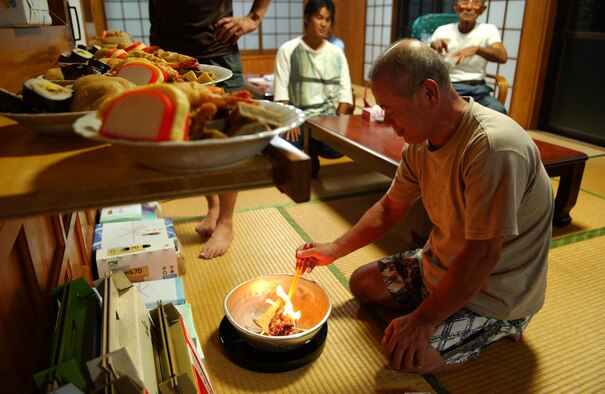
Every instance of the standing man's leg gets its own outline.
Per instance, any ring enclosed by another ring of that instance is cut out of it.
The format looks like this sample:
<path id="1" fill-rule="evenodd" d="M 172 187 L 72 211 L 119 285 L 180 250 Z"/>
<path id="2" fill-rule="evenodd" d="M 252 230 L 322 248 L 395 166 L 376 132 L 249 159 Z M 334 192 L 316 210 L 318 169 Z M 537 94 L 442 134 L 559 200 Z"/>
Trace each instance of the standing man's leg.
<path id="1" fill-rule="evenodd" d="M 208 212 L 206 217 L 197 225 L 196 230 L 202 237 L 210 236 L 200 252 L 199 257 L 205 259 L 211 259 L 223 255 L 228 249 L 233 238 L 233 215 L 237 197 L 237 192 L 231 192 L 218 195 L 212 195 L 206 196 L 208 203 Z M 239 53 L 238 51 L 226 56 L 206 59 L 197 59 L 203 64 L 208 64 L 220 66 L 229 69 L 233 72 L 233 77 L 227 81 L 219 84 L 227 92 L 239 90 L 244 87 L 244 81 Z"/>
<path id="2" fill-rule="evenodd" d="M 208 201 L 213 200 L 215 204 L 218 199 L 218 209 L 209 205 L 209 215 L 212 213 L 218 213 L 214 222 L 214 229 L 210 232 L 211 236 L 203 247 L 199 255 L 200 258 L 209 259 L 223 255 L 229 247 L 233 238 L 233 217 L 234 209 L 237 198 L 237 192 L 208 196 Z M 196 231 L 201 234 L 199 229 L 208 216 L 197 226 Z M 207 224 L 212 224 L 209 220 Z M 205 235 L 209 235 L 206 231 Z"/>

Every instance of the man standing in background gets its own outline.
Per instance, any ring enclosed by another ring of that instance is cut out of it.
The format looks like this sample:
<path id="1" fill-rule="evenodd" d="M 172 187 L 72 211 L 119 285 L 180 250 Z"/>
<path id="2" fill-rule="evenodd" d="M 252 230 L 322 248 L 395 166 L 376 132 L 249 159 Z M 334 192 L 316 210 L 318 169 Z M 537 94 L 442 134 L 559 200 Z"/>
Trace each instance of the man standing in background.
<path id="1" fill-rule="evenodd" d="M 233 77 L 219 84 L 227 92 L 244 89 L 244 80 L 237 41 L 244 35 L 258 28 L 272 0 L 255 0 L 248 14 L 240 18 L 233 18 L 233 0 L 149 0 L 149 10 L 151 26 L 150 33 L 151 45 L 156 45 L 163 49 L 195 57 L 202 64 L 208 64 L 227 68 L 233 72 Z M 210 237 L 199 254 L 199 258 L 210 259 L 223 255 L 227 250 L 233 238 L 233 214 L 237 196 L 236 192 L 205 196 L 208 203 L 208 213 L 195 228 L 202 237 Z"/>

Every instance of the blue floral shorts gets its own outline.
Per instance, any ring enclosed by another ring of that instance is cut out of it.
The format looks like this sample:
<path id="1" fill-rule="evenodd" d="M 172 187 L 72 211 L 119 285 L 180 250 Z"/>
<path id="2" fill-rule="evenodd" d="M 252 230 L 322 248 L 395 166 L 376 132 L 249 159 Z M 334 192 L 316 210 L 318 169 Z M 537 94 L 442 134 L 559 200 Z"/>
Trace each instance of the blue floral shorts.
<path id="1" fill-rule="evenodd" d="M 462 363 L 476 358 L 482 350 L 499 339 L 512 334 L 521 334 L 531 319 L 532 315 L 514 320 L 500 320 L 480 315 L 466 308 L 462 308 L 436 327 L 434 335 L 430 342 L 433 347 L 440 352 L 446 364 Z M 414 309 L 430 294 L 424 285 L 420 271 L 421 255 L 421 250 L 419 249 L 385 257 L 377 262 L 388 290 L 404 307 Z"/>

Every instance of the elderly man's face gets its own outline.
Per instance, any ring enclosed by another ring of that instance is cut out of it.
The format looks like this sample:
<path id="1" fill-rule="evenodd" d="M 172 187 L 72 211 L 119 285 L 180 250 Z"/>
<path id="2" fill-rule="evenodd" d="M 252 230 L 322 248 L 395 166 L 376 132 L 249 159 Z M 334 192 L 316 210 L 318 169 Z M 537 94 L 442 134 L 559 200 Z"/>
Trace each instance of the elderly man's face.
<path id="1" fill-rule="evenodd" d="M 390 88 L 390 78 L 383 77 L 372 81 L 372 92 L 375 98 L 376 102 L 385 112 L 384 122 L 392 127 L 397 135 L 403 137 L 409 143 L 419 143 L 428 139 L 426 132 L 428 109 L 426 104 L 422 99 L 420 90 L 412 97 L 404 97 L 394 94 Z"/>
<path id="2" fill-rule="evenodd" d="M 479 16 L 484 12 L 485 8 L 484 0 L 460 0 L 454 3 L 454 10 L 458 15 L 460 20 L 466 22 L 472 22 L 476 21 Z"/>

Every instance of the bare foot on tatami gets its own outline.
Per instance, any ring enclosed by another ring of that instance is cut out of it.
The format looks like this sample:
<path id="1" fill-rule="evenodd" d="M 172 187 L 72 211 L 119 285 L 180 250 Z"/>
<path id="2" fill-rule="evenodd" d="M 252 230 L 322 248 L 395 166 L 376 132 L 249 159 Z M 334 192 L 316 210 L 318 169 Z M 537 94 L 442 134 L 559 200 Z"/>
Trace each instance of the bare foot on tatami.
<path id="1" fill-rule="evenodd" d="M 229 247 L 233 238 L 232 224 L 217 224 L 211 236 L 203 247 L 199 255 L 200 258 L 207 259 L 211 259 L 223 255 Z"/>
<path id="2" fill-rule="evenodd" d="M 195 230 L 201 237 L 208 237 L 212 235 L 216 227 L 216 225 L 218 214 L 212 215 L 209 213 L 206 217 L 201 220 L 196 227 Z"/>

